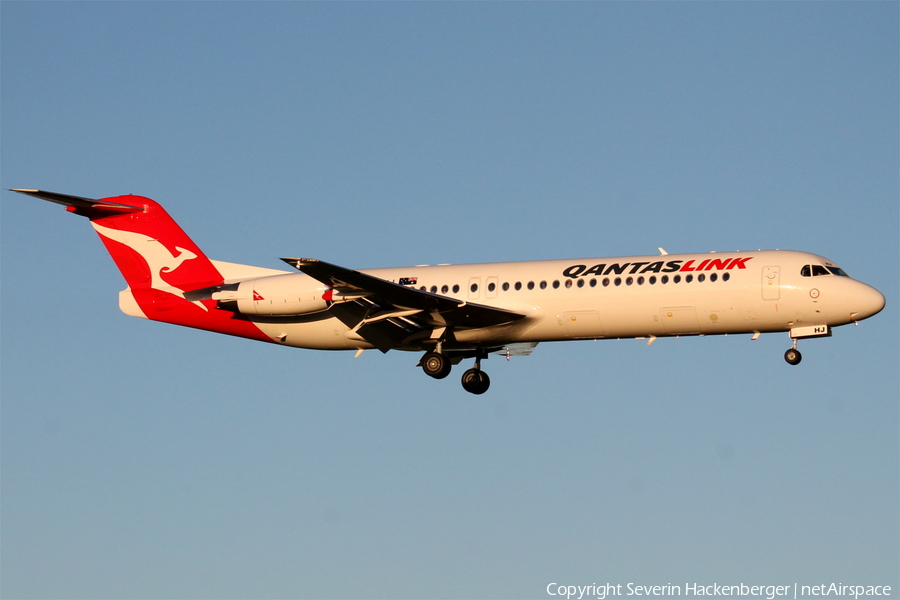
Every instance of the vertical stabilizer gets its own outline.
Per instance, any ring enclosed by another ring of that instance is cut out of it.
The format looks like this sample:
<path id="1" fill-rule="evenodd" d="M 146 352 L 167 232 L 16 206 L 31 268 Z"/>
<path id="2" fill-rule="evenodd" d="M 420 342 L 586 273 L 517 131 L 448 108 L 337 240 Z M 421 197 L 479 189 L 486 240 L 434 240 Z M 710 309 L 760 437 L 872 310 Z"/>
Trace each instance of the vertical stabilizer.
<path id="1" fill-rule="evenodd" d="M 68 211 L 88 218 L 128 284 L 128 288 L 120 294 L 120 308 L 127 314 L 165 322 L 267 341 L 272 341 L 250 321 L 236 317 L 232 312 L 216 309 L 216 302 L 210 299 L 190 301 L 185 298 L 184 292 L 219 285 L 224 282 L 221 273 L 182 229 L 157 202 L 141 196 L 127 195 L 96 200 L 37 190 L 18 190 L 11 190 L 67 206 Z"/>

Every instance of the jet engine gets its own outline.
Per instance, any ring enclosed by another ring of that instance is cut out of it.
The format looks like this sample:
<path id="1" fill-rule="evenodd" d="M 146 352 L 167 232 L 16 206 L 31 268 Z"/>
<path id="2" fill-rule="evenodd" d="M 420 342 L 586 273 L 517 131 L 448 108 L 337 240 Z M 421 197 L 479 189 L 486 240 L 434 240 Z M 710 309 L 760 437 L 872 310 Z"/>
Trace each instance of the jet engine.
<path id="1" fill-rule="evenodd" d="M 285 274 L 258 278 L 219 286 L 211 295 L 212 299 L 217 300 L 219 308 L 246 315 L 269 316 L 290 316 L 307 314 L 326 310 L 330 303 L 322 297 L 330 290 L 319 282 L 303 274 Z"/>

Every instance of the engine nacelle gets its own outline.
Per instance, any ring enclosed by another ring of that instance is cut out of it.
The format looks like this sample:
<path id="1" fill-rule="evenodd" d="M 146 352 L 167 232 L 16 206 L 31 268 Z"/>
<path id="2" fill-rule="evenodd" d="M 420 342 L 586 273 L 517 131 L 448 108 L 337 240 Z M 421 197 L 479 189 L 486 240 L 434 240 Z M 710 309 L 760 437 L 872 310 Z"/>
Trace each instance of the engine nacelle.
<path id="1" fill-rule="evenodd" d="M 221 308 L 248 315 L 269 316 L 288 316 L 308 314 L 328 309 L 329 303 L 322 297 L 330 290 L 320 282 L 304 274 L 287 274 L 264 277 L 221 286 L 219 290 L 212 294 L 212 298 L 218 301 Z"/>

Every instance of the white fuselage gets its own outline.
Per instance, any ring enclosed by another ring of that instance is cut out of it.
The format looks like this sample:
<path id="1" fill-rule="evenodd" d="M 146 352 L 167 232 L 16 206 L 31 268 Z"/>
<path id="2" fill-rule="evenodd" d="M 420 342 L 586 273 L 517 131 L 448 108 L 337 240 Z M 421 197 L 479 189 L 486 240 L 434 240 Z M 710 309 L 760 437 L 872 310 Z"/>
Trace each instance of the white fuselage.
<path id="1" fill-rule="evenodd" d="M 776 332 L 820 325 L 837 326 L 861 320 L 880 311 L 885 299 L 876 289 L 845 276 L 830 260 L 814 254 L 790 250 L 646 256 L 366 269 L 363 273 L 467 302 L 488 305 L 526 314 L 525 318 L 499 326 L 455 331 L 457 347 L 486 347 L 523 342 Z M 252 320 L 272 339 L 291 346 L 320 349 L 365 349 L 372 345 L 325 311 L 297 318 Z M 322 284 L 301 273 L 289 275 L 296 286 L 326 291 Z M 812 276 L 809 265 L 833 268 L 825 274 Z M 426 347 L 418 344 L 410 350 Z"/>

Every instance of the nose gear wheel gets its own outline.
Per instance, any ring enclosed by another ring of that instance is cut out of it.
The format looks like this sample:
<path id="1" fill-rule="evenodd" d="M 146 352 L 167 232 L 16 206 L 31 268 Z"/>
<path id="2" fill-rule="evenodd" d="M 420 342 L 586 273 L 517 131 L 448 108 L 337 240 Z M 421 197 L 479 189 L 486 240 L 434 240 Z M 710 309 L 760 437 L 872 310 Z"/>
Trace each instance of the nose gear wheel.
<path id="1" fill-rule="evenodd" d="M 800 352 L 795 348 L 791 348 L 786 351 L 784 355 L 785 360 L 791 365 L 796 365 L 801 362 L 802 356 Z"/>

